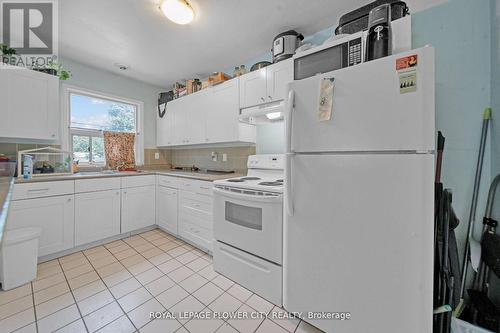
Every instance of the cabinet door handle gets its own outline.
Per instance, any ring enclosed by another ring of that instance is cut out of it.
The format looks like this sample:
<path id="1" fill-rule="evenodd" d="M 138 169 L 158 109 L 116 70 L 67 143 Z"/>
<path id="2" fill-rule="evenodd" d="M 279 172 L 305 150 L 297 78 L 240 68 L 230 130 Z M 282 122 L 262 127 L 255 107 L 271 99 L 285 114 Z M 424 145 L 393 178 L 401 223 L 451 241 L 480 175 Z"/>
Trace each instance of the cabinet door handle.
<path id="1" fill-rule="evenodd" d="M 261 99 L 264 103 L 265 102 L 265 98 L 263 97 L 261 97 Z"/>
<path id="2" fill-rule="evenodd" d="M 200 189 L 211 190 L 209 189 L 211 188 L 207 187 L 200 186 Z"/>
<path id="3" fill-rule="evenodd" d="M 270 100 L 273 100 L 272 96 L 268 96 Z"/>
<path id="4" fill-rule="evenodd" d="M 71 202 L 73 200 L 70 198 L 68 198 L 67 202 Z"/>

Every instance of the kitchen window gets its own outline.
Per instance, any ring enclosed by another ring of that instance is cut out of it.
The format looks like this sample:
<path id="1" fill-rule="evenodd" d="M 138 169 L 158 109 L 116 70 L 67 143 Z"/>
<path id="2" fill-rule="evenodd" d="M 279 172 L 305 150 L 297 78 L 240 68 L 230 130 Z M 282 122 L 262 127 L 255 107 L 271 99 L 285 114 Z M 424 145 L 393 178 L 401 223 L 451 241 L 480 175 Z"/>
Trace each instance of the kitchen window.
<path id="1" fill-rule="evenodd" d="M 99 94 L 95 94 L 84 91 L 80 91 L 72 89 L 68 89 L 67 99 L 69 108 L 69 146 L 73 154 L 75 160 L 79 161 L 79 165 L 84 165 L 105 166 L 105 161 L 103 131 L 127 132 L 136 134 L 135 147 L 136 163 L 140 164 L 142 157 L 142 141 L 139 135 L 139 124 L 140 114 L 142 107 L 141 103 Z"/>

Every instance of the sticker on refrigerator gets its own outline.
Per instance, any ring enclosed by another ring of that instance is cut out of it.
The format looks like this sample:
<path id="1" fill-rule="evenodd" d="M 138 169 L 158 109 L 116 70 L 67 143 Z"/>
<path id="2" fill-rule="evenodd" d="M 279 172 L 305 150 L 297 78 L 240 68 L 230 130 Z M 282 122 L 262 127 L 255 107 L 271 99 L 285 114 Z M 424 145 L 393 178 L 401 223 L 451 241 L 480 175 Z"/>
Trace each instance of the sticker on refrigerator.
<path id="1" fill-rule="evenodd" d="M 418 63 L 418 55 L 414 55 L 408 56 L 396 59 L 396 69 L 397 71 L 404 70 L 417 67 Z"/>
<path id="2" fill-rule="evenodd" d="M 320 93 L 318 109 L 318 121 L 326 121 L 330 120 L 332 115 L 333 109 L 334 82 L 334 78 L 324 78 L 320 84 Z"/>
<path id="3" fill-rule="evenodd" d="M 411 71 L 400 72 L 399 75 L 400 94 L 403 94 L 417 91 L 417 71 L 415 70 L 409 70 Z"/>

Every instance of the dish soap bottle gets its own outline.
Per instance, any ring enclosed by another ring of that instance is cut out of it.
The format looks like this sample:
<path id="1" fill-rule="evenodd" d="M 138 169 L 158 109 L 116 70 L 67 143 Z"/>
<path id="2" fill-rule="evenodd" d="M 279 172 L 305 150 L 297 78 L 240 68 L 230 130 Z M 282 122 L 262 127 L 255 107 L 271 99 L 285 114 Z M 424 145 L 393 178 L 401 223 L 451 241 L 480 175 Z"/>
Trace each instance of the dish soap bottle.
<path id="1" fill-rule="evenodd" d="M 245 67 L 245 65 L 241 65 L 240 68 L 240 75 L 243 75 L 247 73 L 247 71 Z"/>
<path id="2" fill-rule="evenodd" d="M 33 171 L 33 157 L 30 155 L 24 155 L 23 168 L 23 179 L 27 180 L 31 179 Z"/>

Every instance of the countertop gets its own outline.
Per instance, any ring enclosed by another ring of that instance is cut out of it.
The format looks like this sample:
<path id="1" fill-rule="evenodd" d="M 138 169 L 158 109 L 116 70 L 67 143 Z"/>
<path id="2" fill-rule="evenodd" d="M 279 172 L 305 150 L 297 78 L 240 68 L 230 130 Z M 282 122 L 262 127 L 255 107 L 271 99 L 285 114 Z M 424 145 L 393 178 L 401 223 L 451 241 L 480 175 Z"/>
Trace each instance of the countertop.
<path id="1" fill-rule="evenodd" d="M 47 182 L 67 180 L 92 179 L 99 178 L 124 177 L 148 175 L 163 175 L 208 181 L 211 181 L 239 177 L 244 175 L 240 173 L 219 174 L 200 172 L 194 172 L 174 170 L 141 170 L 143 171 L 131 172 L 103 173 L 99 172 L 82 172 L 71 175 L 65 175 L 43 176 L 33 177 L 29 180 L 25 180 L 21 178 L 17 178 L 15 181 L 16 184 L 40 182 Z"/>
<path id="2" fill-rule="evenodd" d="M 12 177 L 0 177 L 0 244 L 2 240 L 5 227 L 7 221 L 7 217 L 10 199 L 12 192 L 12 185 L 14 181 Z"/>

